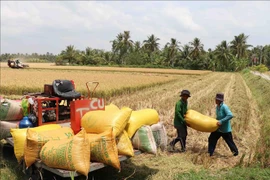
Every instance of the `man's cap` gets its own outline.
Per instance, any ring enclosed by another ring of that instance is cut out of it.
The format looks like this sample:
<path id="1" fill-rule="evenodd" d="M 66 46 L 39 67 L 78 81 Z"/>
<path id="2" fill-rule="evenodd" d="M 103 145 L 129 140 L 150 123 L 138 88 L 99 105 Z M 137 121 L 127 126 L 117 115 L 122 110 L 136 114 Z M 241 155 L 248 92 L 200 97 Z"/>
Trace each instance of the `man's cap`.
<path id="1" fill-rule="evenodd" d="M 224 101 L 224 94 L 222 93 L 217 93 L 216 96 L 216 100 L 223 101 Z"/>
<path id="2" fill-rule="evenodd" d="M 188 95 L 188 97 L 192 97 L 190 96 L 190 92 L 187 90 L 182 90 L 180 94 L 180 96 L 184 95 Z"/>

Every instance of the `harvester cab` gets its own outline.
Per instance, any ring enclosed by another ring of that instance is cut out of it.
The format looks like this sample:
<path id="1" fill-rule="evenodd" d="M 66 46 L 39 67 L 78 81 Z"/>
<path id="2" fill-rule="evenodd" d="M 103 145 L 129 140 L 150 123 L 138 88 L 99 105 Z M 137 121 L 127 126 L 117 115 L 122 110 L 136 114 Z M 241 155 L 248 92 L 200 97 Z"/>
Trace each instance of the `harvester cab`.
<path id="1" fill-rule="evenodd" d="M 33 118 L 34 122 L 32 122 L 34 126 L 40 126 L 46 124 L 60 124 L 64 126 L 70 126 L 73 130 L 75 134 L 81 130 L 81 125 L 80 121 L 83 115 L 89 111 L 98 110 L 105 110 L 105 100 L 102 98 L 94 98 L 93 96 L 97 87 L 99 84 L 99 82 L 86 82 L 86 85 L 88 93 L 88 97 L 81 96 L 81 93 L 77 92 L 75 88 L 75 84 L 73 80 L 54 80 L 52 84 L 44 84 L 44 93 L 30 93 L 26 96 L 30 104 L 29 110 L 29 115 Z M 93 90 L 90 90 L 90 84 L 95 85 Z"/>

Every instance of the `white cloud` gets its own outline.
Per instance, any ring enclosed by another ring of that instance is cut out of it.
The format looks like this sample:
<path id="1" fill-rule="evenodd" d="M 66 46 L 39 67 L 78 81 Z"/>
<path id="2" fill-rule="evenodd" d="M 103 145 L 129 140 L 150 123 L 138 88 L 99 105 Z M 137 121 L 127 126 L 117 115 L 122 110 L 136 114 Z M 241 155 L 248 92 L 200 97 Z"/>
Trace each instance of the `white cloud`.
<path id="1" fill-rule="evenodd" d="M 25 7 L 21 7 L 18 3 L 10 2 L 9 4 L 3 5 L 1 1 L 1 28 L 3 35 L 9 35 L 11 36 L 15 35 L 19 35 L 24 32 L 32 32 L 34 31 L 36 26 L 37 26 L 43 23 L 38 15 L 38 11 L 34 5 L 27 2 L 25 3 L 27 3 Z"/>
<path id="2" fill-rule="evenodd" d="M 170 18 L 174 23 L 179 23 L 179 25 L 184 27 L 185 28 L 190 31 L 198 31 L 202 29 L 199 25 L 195 23 L 192 17 L 192 15 L 188 8 L 182 7 L 177 7 L 169 6 L 165 8 L 164 8 L 162 12 L 164 13 L 162 15 L 166 16 Z M 174 21 L 172 20 L 176 20 L 177 21 Z"/>
<path id="3" fill-rule="evenodd" d="M 265 22 L 269 22 L 270 16 L 266 16 L 270 10 L 270 2 L 245 2 L 239 1 L 237 2 L 228 2 L 222 6 L 216 6 L 201 10 L 195 12 L 195 17 L 200 21 L 200 25 L 206 27 L 207 31 L 207 35 L 203 35 L 204 42 L 208 42 L 207 46 L 214 47 L 218 44 L 223 40 L 227 40 L 229 42 L 233 39 L 235 35 L 242 33 L 249 35 L 248 43 L 255 44 L 260 44 L 264 41 L 264 44 L 269 44 L 270 40 L 267 36 L 263 38 L 258 38 L 258 35 L 262 34 L 267 35 L 270 30 L 270 24 Z M 252 41 L 254 37 L 257 41 Z"/>
<path id="4" fill-rule="evenodd" d="M 270 10 L 270 3 L 266 1 L 264 2 L 208 2 L 204 2 L 150 1 L 127 2 L 125 1 L 60 1 L 56 2 L 52 1 L 19 1 L 13 2 L 7 1 L 1 2 L 1 52 L 25 52 L 30 53 L 34 52 L 45 53 L 47 52 L 60 53 L 66 46 L 71 44 L 80 49 L 84 49 L 88 46 L 94 48 L 110 50 L 111 46 L 110 41 L 114 39 L 118 33 L 128 30 L 131 31 L 131 38 L 135 41 L 142 41 L 152 34 L 160 38 L 160 47 L 162 47 L 172 38 L 176 38 L 182 45 L 191 41 L 196 37 L 200 38 L 206 49 L 210 47 L 213 48 L 223 40 L 231 41 L 235 35 L 242 33 L 250 35 L 249 39 L 251 44 L 265 44 L 270 42 L 269 31 L 270 33 L 270 16 L 267 15 Z"/>

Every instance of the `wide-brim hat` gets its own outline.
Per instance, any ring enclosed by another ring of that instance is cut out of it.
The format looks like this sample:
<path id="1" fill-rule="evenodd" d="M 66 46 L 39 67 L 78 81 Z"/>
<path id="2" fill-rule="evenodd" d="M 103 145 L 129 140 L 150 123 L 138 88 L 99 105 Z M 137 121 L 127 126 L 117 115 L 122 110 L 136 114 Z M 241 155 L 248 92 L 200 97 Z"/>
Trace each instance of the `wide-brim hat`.
<path id="1" fill-rule="evenodd" d="M 190 92 L 187 90 L 182 90 L 180 94 L 180 96 L 187 95 L 189 96 L 187 97 L 192 97 L 190 96 Z"/>
<path id="2" fill-rule="evenodd" d="M 222 93 L 217 93 L 216 96 L 216 100 L 223 101 L 224 101 L 224 94 Z"/>

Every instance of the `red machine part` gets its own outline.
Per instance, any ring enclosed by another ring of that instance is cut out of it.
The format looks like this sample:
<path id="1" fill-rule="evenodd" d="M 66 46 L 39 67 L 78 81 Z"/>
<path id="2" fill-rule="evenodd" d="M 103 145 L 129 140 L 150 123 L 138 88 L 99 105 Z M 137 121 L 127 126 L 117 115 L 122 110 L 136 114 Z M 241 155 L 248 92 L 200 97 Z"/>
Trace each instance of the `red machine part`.
<path id="1" fill-rule="evenodd" d="M 71 100 L 69 105 L 70 109 L 70 117 L 69 119 L 59 120 L 59 104 L 62 100 L 66 100 L 66 99 L 58 97 L 52 96 L 53 94 L 53 90 L 51 85 L 44 84 L 44 94 L 47 96 L 42 96 L 41 94 L 37 95 L 30 95 L 26 97 L 28 98 L 33 98 L 34 104 L 31 108 L 32 108 L 32 112 L 33 110 L 37 116 L 37 125 L 40 126 L 46 124 L 58 124 L 70 122 L 71 123 L 71 127 L 76 135 L 81 129 L 81 119 L 85 113 L 89 112 L 90 111 L 101 110 L 105 110 L 105 100 L 102 98 L 92 98 L 95 92 L 95 90 L 99 84 L 99 82 L 86 82 L 86 84 L 88 91 L 88 99 L 83 99 L 83 97 L 76 99 Z M 45 110 L 54 110 L 55 112 L 56 117 L 55 121 L 43 122 L 42 119 L 42 115 Z M 52 102 L 56 105 L 53 107 L 43 107 L 42 104 L 47 101 Z M 89 84 L 95 84 L 95 86 L 92 92 L 91 92 L 89 88 Z M 75 89 L 75 84 L 73 80 L 71 80 L 71 81 Z M 29 112 L 31 111 L 29 108 Z"/>

